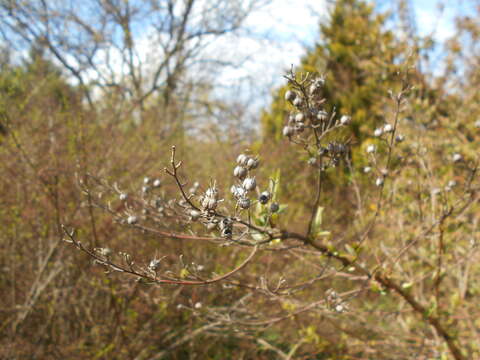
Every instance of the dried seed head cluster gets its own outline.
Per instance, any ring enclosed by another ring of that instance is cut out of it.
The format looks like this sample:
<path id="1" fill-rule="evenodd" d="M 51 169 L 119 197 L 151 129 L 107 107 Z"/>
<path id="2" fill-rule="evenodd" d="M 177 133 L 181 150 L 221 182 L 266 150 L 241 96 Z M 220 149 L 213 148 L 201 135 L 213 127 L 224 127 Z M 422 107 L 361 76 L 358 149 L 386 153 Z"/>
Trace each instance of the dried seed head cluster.
<path id="1" fill-rule="evenodd" d="M 326 291 L 326 302 L 327 308 L 334 312 L 341 313 L 347 312 L 349 310 L 349 306 L 348 305 L 333 289 L 330 289 Z"/>
<path id="2" fill-rule="evenodd" d="M 216 209 L 219 202 L 219 197 L 218 190 L 215 183 L 213 183 L 205 192 L 201 200 L 201 204 L 204 211 L 213 211 Z"/>
<path id="3" fill-rule="evenodd" d="M 329 167 L 334 167 L 338 165 L 341 159 L 345 158 L 349 155 L 348 143 L 340 141 L 338 135 L 335 141 L 328 141 L 332 133 L 336 130 L 349 125 L 352 121 L 351 115 L 346 114 L 342 114 L 339 118 L 333 110 L 330 114 L 324 106 L 325 100 L 322 96 L 322 92 L 325 84 L 325 78 L 322 76 L 312 77 L 312 74 L 303 75 L 299 78 L 292 70 L 286 77 L 291 88 L 285 94 L 285 99 L 291 104 L 293 108 L 282 131 L 283 135 L 288 138 L 291 142 L 298 144 L 308 151 L 309 157 L 307 161 L 310 166 L 317 167 L 323 170 Z"/>
<path id="4" fill-rule="evenodd" d="M 234 169 L 233 174 L 238 180 L 238 184 L 231 187 L 231 192 L 236 200 L 237 207 L 241 209 L 249 209 L 252 203 L 249 197 L 249 193 L 255 190 L 257 186 L 256 180 L 252 173 L 259 165 L 259 161 L 258 157 L 252 157 L 242 153 L 237 158 L 237 165 Z"/>

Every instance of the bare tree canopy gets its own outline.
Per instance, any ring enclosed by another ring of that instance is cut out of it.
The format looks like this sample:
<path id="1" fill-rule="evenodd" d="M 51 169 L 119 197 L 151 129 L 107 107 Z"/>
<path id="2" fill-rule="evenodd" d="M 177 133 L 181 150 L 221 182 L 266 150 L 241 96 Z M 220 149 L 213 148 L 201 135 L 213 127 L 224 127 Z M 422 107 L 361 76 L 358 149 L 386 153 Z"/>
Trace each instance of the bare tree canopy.
<path id="1" fill-rule="evenodd" d="M 79 2 L 68 0 L 1 0 L 0 5 L 0 31 L 4 41 L 11 47 L 21 52 L 31 46 L 43 46 L 81 86 L 89 103 L 93 107 L 93 89 L 117 88 L 120 93 L 141 107 L 146 99 L 161 89 L 174 89 L 178 78 L 192 61 L 198 60 L 205 46 L 221 36 L 238 30 L 248 14 L 266 1 L 264 0 L 213 0 L 209 1 L 193 0 L 148 0 L 144 1 L 118 0 L 88 0 Z"/>

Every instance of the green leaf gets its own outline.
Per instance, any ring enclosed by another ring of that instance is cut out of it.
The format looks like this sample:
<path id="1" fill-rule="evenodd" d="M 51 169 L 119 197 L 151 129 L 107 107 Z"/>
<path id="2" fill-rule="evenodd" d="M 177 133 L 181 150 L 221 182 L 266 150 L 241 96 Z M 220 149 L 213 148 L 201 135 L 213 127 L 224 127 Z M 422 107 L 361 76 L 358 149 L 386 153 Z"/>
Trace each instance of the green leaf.
<path id="1" fill-rule="evenodd" d="M 322 230 L 323 214 L 324 207 L 318 207 L 315 218 L 312 225 L 312 231 L 315 237 L 320 237 L 329 236 L 331 232 Z"/>
<path id="2" fill-rule="evenodd" d="M 317 210 L 315 218 L 313 224 L 313 231 L 316 232 L 320 229 L 322 224 L 323 218 L 323 212 L 324 208 L 323 207 L 319 207 Z"/>

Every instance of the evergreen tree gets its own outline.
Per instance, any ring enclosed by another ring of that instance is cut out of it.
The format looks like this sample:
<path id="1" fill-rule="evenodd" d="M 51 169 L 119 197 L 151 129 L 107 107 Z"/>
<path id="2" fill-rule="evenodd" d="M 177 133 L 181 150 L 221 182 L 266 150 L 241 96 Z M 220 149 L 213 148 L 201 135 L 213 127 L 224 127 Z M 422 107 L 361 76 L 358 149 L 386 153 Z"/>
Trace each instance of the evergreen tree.
<path id="1" fill-rule="evenodd" d="M 378 123 L 382 122 L 385 111 L 381 106 L 389 89 L 393 86 L 400 61 L 405 52 L 390 30 L 385 29 L 386 15 L 376 14 L 372 5 L 368 4 L 362 0 L 337 0 L 335 4 L 328 23 L 320 25 L 320 39 L 316 47 L 305 55 L 297 71 L 302 72 L 323 73 L 326 77 L 326 85 L 323 93 L 326 100 L 327 111 L 335 107 L 337 114 L 348 114 L 352 116 L 354 134 L 360 138 L 362 132 L 372 128 Z M 275 94 L 270 109 L 262 113 L 262 128 L 264 138 L 279 140 L 288 108 L 284 96 L 286 88 L 282 87 Z"/>

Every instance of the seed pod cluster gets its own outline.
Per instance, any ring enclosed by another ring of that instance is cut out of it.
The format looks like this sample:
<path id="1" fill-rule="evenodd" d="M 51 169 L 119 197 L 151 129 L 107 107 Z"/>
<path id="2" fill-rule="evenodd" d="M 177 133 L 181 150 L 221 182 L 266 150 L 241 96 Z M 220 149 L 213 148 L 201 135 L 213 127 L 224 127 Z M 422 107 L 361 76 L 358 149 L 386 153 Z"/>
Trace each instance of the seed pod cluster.
<path id="1" fill-rule="evenodd" d="M 349 148 L 348 144 L 336 141 L 330 141 L 326 146 L 322 146 L 318 151 L 318 155 L 329 161 L 323 161 L 322 165 L 322 169 L 325 169 L 329 167 L 334 167 L 338 165 L 342 159 L 347 159 L 349 152 Z M 310 157 L 307 162 L 311 166 L 318 166 L 317 159 L 316 157 Z"/>
<path id="2" fill-rule="evenodd" d="M 255 177 L 250 173 L 254 170 L 259 166 L 259 161 L 258 157 L 253 157 L 242 153 L 238 156 L 236 161 L 237 165 L 234 169 L 233 173 L 235 177 L 239 180 L 239 184 L 231 186 L 231 193 L 232 193 L 237 202 L 237 206 L 242 209 L 249 209 L 251 205 L 251 201 L 248 197 L 248 193 L 255 190 L 257 185 Z M 289 97 L 293 97 L 293 95 L 289 94 Z"/>
<path id="3" fill-rule="evenodd" d="M 321 91 L 325 84 L 325 78 L 322 76 L 311 79 L 307 76 L 298 82 L 293 72 L 290 77 L 287 77 L 292 88 L 285 93 L 285 100 L 291 103 L 295 109 L 292 112 L 288 118 L 287 124 L 282 128 L 282 134 L 291 140 L 295 136 L 299 136 L 304 134 L 307 139 L 314 131 L 316 139 L 321 137 L 323 133 L 329 131 L 334 127 L 339 127 L 349 125 L 352 120 L 349 115 L 343 114 L 340 118 L 336 118 L 334 112 L 330 115 L 323 107 L 324 99 L 321 98 Z"/>
<path id="4" fill-rule="evenodd" d="M 218 191 L 215 184 L 214 184 L 206 190 L 201 200 L 201 205 L 204 211 L 214 211 L 218 205 L 219 199 Z"/>

